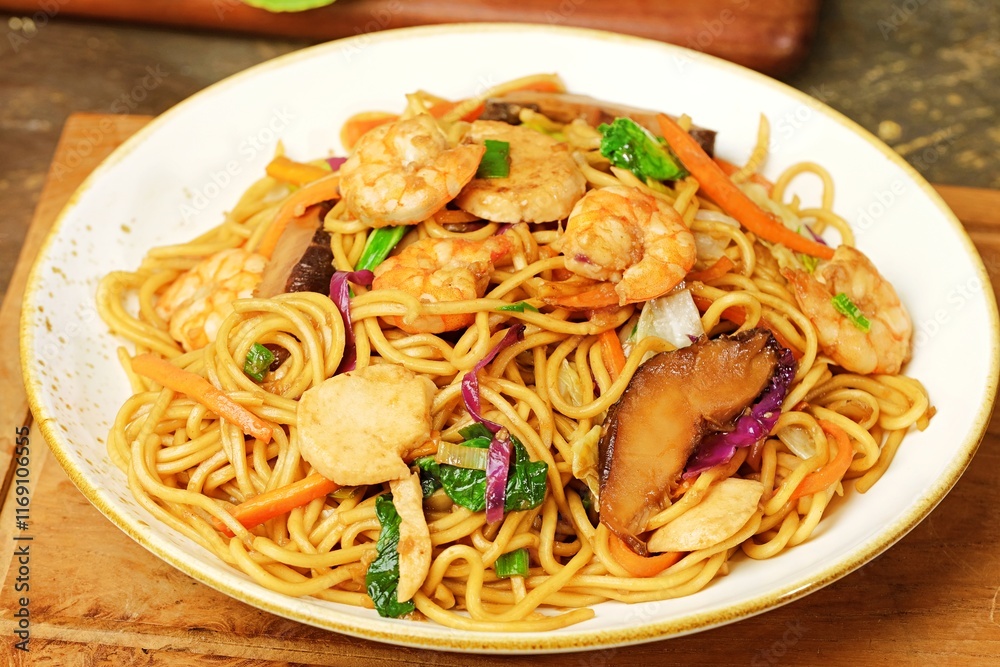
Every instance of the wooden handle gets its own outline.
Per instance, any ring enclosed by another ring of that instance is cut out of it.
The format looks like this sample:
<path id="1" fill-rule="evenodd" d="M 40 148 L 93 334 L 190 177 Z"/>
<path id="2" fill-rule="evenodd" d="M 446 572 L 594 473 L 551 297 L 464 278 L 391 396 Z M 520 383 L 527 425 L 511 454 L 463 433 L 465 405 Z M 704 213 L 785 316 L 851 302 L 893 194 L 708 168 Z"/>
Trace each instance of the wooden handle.
<path id="1" fill-rule="evenodd" d="M 340 0 L 327 7 L 296 13 L 270 13 L 234 0 L 60 0 L 60 15 L 65 15 L 185 27 L 195 27 L 324 40 L 407 26 L 460 22 L 511 21 L 596 28 L 656 39 L 700 50 L 778 77 L 792 71 L 805 59 L 815 33 L 820 0 L 772 0 L 763 3 L 750 0 L 554 0 L 419 0 Z M 38 0 L 0 0 L 0 10 L 30 14 L 39 11 Z"/>

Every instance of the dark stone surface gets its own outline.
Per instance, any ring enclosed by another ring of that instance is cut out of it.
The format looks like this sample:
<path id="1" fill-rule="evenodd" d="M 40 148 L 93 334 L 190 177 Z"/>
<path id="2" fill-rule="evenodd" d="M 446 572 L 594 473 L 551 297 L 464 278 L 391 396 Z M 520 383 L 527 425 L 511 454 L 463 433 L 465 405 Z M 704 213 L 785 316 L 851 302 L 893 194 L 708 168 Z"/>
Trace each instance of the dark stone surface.
<path id="1" fill-rule="evenodd" d="M 789 82 L 846 114 L 887 141 L 932 182 L 1000 188 L 1000 128 L 996 116 L 1000 92 L 1000 2 L 994 0 L 897 0 L 891 3 L 872 3 L 861 0 L 827 0 L 824 4 L 818 40 L 809 61 Z M 71 21 L 55 17 L 42 27 L 0 14 L 0 212 L 0 293 L 4 293 L 65 118 L 74 112 L 158 114 L 211 83 L 260 62 L 306 45 L 300 41 L 230 36 Z"/>

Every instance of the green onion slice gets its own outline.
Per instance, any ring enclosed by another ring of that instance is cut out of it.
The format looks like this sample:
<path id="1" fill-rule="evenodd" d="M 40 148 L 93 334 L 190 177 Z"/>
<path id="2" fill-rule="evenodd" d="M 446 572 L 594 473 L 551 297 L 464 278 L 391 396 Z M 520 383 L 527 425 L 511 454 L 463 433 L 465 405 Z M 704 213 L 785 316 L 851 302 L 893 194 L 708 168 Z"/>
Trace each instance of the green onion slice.
<path id="1" fill-rule="evenodd" d="M 488 449 L 476 446 L 471 446 L 467 444 L 453 443 L 443 441 L 439 444 L 435 460 L 439 464 L 445 464 L 467 469 L 486 470 L 488 455 Z"/>
<path id="2" fill-rule="evenodd" d="M 476 178 L 504 178 L 509 175 L 510 165 L 510 160 L 509 156 L 510 146 L 509 142 L 487 139 L 483 142 L 486 148 L 476 174 Z"/>
<path id="3" fill-rule="evenodd" d="M 500 555 L 495 562 L 494 566 L 495 572 L 498 578 L 508 578 L 512 576 L 525 576 L 528 574 L 529 562 L 529 556 L 527 548 L 519 548 L 519 549 Z"/>
<path id="4" fill-rule="evenodd" d="M 255 342 L 251 347 L 247 354 L 243 370 L 246 375 L 258 382 L 262 382 L 268 369 L 275 359 L 274 354 L 265 346 Z"/>
<path id="5" fill-rule="evenodd" d="M 832 300 L 832 305 L 837 311 L 846 317 L 860 330 L 865 333 L 869 331 L 871 326 L 870 322 L 861 312 L 857 305 L 844 293 L 838 293 Z"/>
<path id="6" fill-rule="evenodd" d="M 526 311 L 539 312 L 538 308 L 525 301 L 518 302 L 506 305 L 497 307 L 495 310 L 509 312 L 517 312 L 522 313 Z"/>
<path id="7" fill-rule="evenodd" d="M 361 257 L 354 270 L 372 270 L 384 260 L 400 241 L 410 228 L 409 226 L 395 226 L 375 229 L 370 234 Z"/>

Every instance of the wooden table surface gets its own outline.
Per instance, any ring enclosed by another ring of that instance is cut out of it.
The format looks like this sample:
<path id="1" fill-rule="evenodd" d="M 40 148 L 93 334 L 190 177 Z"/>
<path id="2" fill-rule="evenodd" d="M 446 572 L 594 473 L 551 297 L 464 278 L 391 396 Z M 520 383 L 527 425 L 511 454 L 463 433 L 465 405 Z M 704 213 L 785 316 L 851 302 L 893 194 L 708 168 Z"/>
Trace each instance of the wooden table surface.
<path id="1" fill-rule="evenodd" d="M 8 490 L 0 517 L 0 573 L 7 572 L 0 593 L 0 658 L 8 656 L 12 665 L 164 665 L 234 667 L 268 667 L 293 664 L 338 665 L 465 665 L 470 656 L 395 647 L 347 637 L 276 617 L 233 600 L 187 577 L 145 551 L 99 514 L 77 490 L 49 454 L 38 431 L 30 429 L 30 523 L 27 531 L 15 528 L 13 489 Z M 557 656 L 476 656 L 480 665 L 593 665 L 678 664 L 823 665 L 996 664 L 1000 651 L 1000 525 L 1000 422 L 995 413 L 976 458 L 954 489 L 925 521 L 882 556 L 845 578 L 799 601 L 723 628 L 639 646 Z M 58 175 L 51 171 L 0 316 L 0 349 L 16 349 L 16 321 L 28 263 L 57 212 L 86 174 L 115 146 L 149 120 L 143 117 L 113 116 L 110 132 L 100 122 L 107 116 L 79 115 L 69 118 L 57 152 Z M 967 226 L 991 270 L 994 290 L 1000 282 L 996 259 L 1000 246 L 1000 192 L 943 186 L 939 190 Z M 30 424 L 14 354 L 0 356 L 0 382 L 5 383 L 0 413 L 0 429 L 5 437 Z M 30 536 L 30 653 L 15 650 L 19 593 L 15 590 L 22 572 L 13 549 L 25 545 L 13 536 Z M 99 127 L 104 127 L 102 142 L 67 171 L 65 158 Z"/>

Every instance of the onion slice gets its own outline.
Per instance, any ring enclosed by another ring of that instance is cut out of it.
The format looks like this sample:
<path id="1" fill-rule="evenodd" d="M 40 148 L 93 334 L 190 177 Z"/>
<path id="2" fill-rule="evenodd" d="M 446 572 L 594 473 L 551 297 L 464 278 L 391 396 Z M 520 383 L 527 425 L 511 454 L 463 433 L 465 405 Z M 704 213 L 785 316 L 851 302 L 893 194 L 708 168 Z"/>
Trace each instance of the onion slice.
<path id="1" fill-rule="evenodd" d="M 484 418 L 481 413 L 481 406 L 479 390 L 478 372 L 491 362 L 502 351 L 522 338 L 525 325 L 518 323 L 511 327 L 501 341 L 492 349 L 462 378 L 462 395 L 466 409 L 476 422 L 481 423 L 494 434 L 501 430 L 502 425 Z"/>
<path id="2" fill-rule="evenodd" d="M 501 425 L 482 416 L 479 389 L 478 372 L 494 360 L 498 354 L 522 338 L 525 327 L 523 323 L 517 323 L 510 328 L 498 344 L 492 349 L 462 378 L 462 394 L 466 409 L 474 420 L 482 424 L 494 434 L 488 450 L 486 470 L 486 516 L 489 524 L 503 519 L 506 489 L 512 446 L 508 432 Z"/>
<path id="3" fill-rule="evenodd" d="M 463 444 L 441 441 L 434 459 L 437 463 L 450 465 L 461 468 L 483 470 L 488 469 L 488 448 L 468 446 Z"/>
<path id="4" fill-rule="evenodd" d="M 506 429 L 501 428 L 492 440 L 489 447 L 486 469 L 486 488 L 485 492 L 486 518 L 488 523 L 494 523 L 502 520 L 504 515 L 506 487 L 508 478 L 512 446 L 509 435 Z"/>
<path id="5" fill-rule="evenodd" d="M 356 368 L 356 349 L 350 313 L 350 283 L 365 287 L 369 287 L 372 283 L 374 276 L 372 272 L 367 270 L 348 272 L 341 271 L 335 272 L 330 285 L 330 297 L 334 302 L 344 322 L 345 334 L 345 341 L 344 354 L 340 364 L 335 374 L 351 371 Z"/>
<path id="6" fill-rule="evenodd" d="M 343 164 L 347 161 L 347 157 L 329 157 L 331 158 L 326 158 L 326 162 L 330 167 L 333 172 L 337 172 Z"/>

